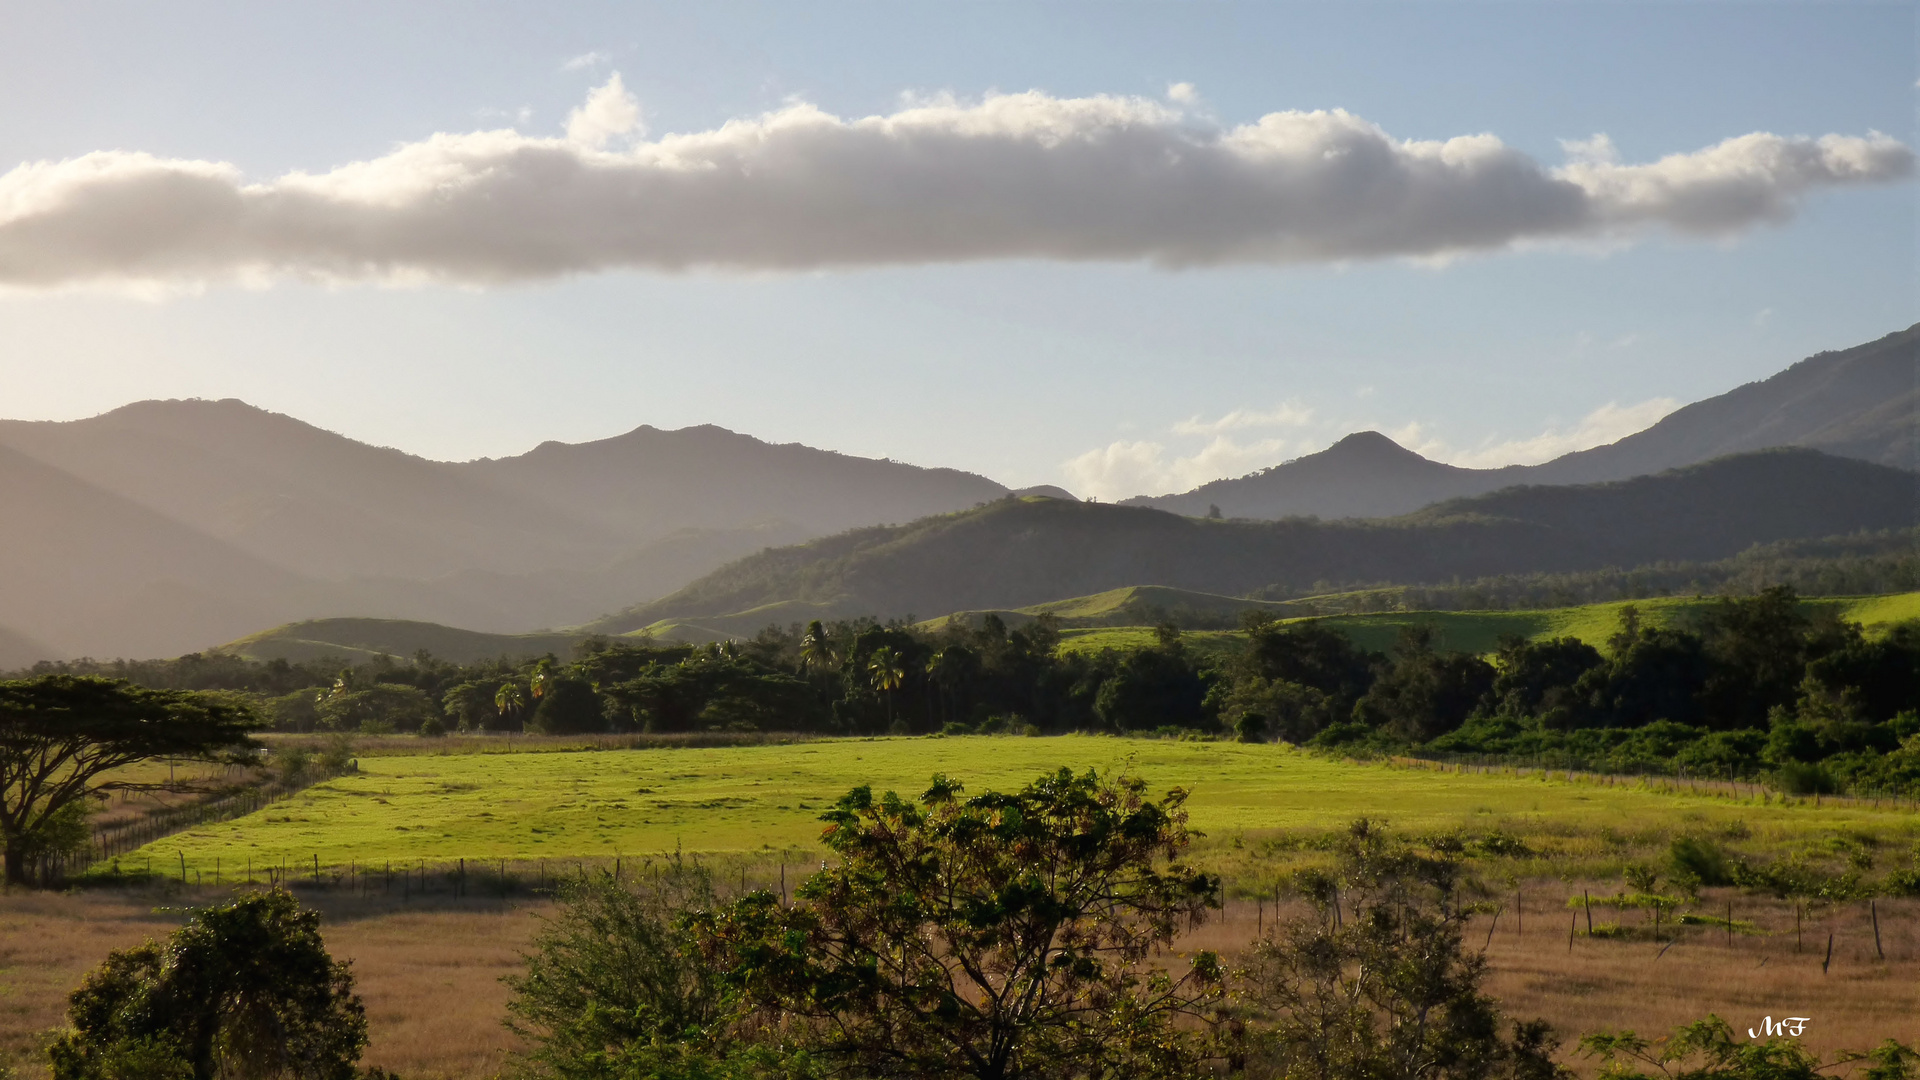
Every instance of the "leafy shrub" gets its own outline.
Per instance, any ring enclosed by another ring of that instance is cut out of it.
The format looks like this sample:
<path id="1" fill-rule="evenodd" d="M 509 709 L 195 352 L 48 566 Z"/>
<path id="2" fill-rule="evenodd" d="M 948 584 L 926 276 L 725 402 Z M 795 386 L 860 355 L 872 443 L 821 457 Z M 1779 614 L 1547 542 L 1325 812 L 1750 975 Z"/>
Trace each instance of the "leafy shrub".
<path id="1" fill-rule="evenodd" d="M 1786 793 L 1796 795 L 1831 794 L 1837 792 L 1838 786 L 1830 772 L 1823 765 L 1800 762 L 1788 762 L 1778 767 L 1773 774 L 1774 785 Z"/>
<path id="2" fill-rule="evenodd" d="M 1456 855 L 1425 852 L 1389 841 L 1375 826 L 1358 821 L 1341 847 L 1339 869 L 1331 875 L 1309 873 L 1297 879 L 1317 911 L 1284 923 L 1255 945 L 1247 959 L 1245 1000 L 1259 1028 L 1250 1037 L 1245 1075 L 1250 1080 L 1349 1080 L 1356 1077 L 1432 1076 L 1460 1080 L 1548 1080 L 1565 1075 L 1551 1061 L 1557 1044 L 1544 1021 L 1507 1024 L 1494 1001 L 1479 990 L 1486 974 L 1486 957 L 1462 943 L 1467 911 L 1455 899 L 1465 881 Z"/>
<path id="3" fill-rule="evenodd" d="M 352 741 L 342 732 L 328 738 L 316 760 L 317 767 L 328 776 L 343 775 L 359 772 Z"/>
<path id="4" fill-rule="evenodd" d="M 704 1053 L 720 1011 L 721 989 L 716 972 L 693 953 L 681 923 L 689 912 L 713 905 L 712 877 L 703 869 L 678 855 L 643 871 L 637 882 L 625 883 L 604 872 L 562 886 L 560 912 L 535 938 L 525 974 L 506 980 L 514 995 L 509 1005 L 510 1027 L 534 1045 L 529 1062 L 541 1073 L 566 1080 L 597 1080 L 651 1073 L 635 1070 L 651 1061 L 654 1068 L 677 1059 L 676 1069 L 661 1076 L 697 1076 L 695 1069 L 712 1063 Z"/>
<path id="5" fill-rule="evenodd" d="M 200 911 L 163 946 L 152 942 L 113 953 L 69 996 L 70 1029 L 59 1034 L 48 1050 L 54 1080 L 203 1080 L 217 1076 L 349 1080 L 367 1041 L 366 1022 L 348 965 L 331 960 L 320 939 L 318 914 L 302 910 L 290 894 L 278 888 Z"/>
<path id="6" fill-rule="evenodd" d="M 1754 1040 L 1742 1036 L 1715 1014 L 1677 1029 L 1666 1039 L 1650 1041 L 1628 1031 L 1591 1034 L 1582 1039 L 1578 1048 L 1585 1057 L 1601 1059 L 1601 1080 L 1821 1080 L 1828 1075 L 1818 1056 L 1807 1050 L 1796 1038 L 1777 1036 Z M 1870 1064 L 1863 1074 L 1868 1080 L 1909 1080 L 1920 1057 L 1913 1048 L 1890 1039 L 1868 1053 L 1840 1051 L 1833 1065 L 1864 1060 Z"/>
<path id="7" fill-rule="evenodd" d="M 1717 886 L 1732 884 L 1734 879 L 1733 862 L 1724 851 L 1710 841 L 1692 837 L 1679 837 L 1670 844 L 1669 861 L 1675 873 L 1688 875 L 1702 885 Z"/>

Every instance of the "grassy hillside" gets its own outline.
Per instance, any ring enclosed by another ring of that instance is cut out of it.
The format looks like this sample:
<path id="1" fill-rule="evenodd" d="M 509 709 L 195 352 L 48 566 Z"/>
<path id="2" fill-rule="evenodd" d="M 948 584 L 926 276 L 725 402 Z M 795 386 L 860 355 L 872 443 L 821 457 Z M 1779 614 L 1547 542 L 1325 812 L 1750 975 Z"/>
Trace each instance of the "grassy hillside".
<path id="1" fill-rule="evenodd" d="M 442 659 L 458 663 L 472 663 L 503 656 L 519 658 L 553 653 L 565 659 L 575 644 L 587 635 L 571 633 L 504 635 L 462 630 L 433 623 L 383 619 L 334 618 L 288 624 L 232 641 L 216 650 L 259 661 L 279 659 L 297 663 L 332 656 L 359 663 L 383 655 L 406 659 L 424 650 Z"/>
<path id="2" fill-rule="evenodd" d="M 1744 455 L 1652 477 L 1579 487 L 1520 488 L 1444 503 L 1398 519 L 1324 522 L 1305 518 L 1273 522 L 1204 520 L 1145 509 L 1032 497 L 1002 500 L 971 511 L 923 519 L 905 526 L 867 529 L 761 554 L 736 562 L 672 595 L 593 625 L 602 632 L 623 633 L 664 622 L 703 624 L 774 605 L 801 602 L 823 615 L 894 617 L 1022 608 L 1143 585 L 1230 597 L 1280 585 L 1297 592 L 1323 581 L 1429 582 L 1541 571 L 1570 571 L 1727 557 L 1757 543 L 1913 525 L 1915 474 L 1799 449 Z"/>
<path id="3" fill-rule="evenodd" d="M 1302 613 L 1300 601 L 1263 601 L 1160 586 L 1128 586 L 1088 596 L 1052 601 L 1016 609 L 956 612 L 920 623 L 925 629 L 938 630 L 951 622 L 976 623 L 988 613 L 998 616 L 1010 627 L 1022 626 L 1043 614 L 1052 614 L 1066 627 L 1140 625 L 1158 614 L 1235 619 L 1245 610 L 1262 610 L 1283 617 Z"/>
<path id="4" fill-rule="evenodd" d="M 1636 786 L 1607 787 L 1501 775 L 1447 773 L 1327 760 L 1280 746 L 1065 736 L 1050 738 L 916 738 L 843 740 L 727 748 L 361 758 L 361 774 L 335 779 L 251 816 L 159 840 L 121 863 L 211 871 L 217 860 L 229 876 L 245 865 L 333 866 L 478 860 L 633 856 L 667 851 L 746 852 L 797 847 L 814 852 L 823 810 L 859 783 L 916 796 L 935 772 L 951 775 L 975 790 L 1015 787 L 1060 766 L 1131 769 L 1157 789 L 1188 787 L 1193 825 L 1211 835 L 1336 828 L 1363 814 L 1420 832 L 1465 827 L 1565 838 L 1574 833 L 1633 835 L 1683 824 L 1706 832 L 1740 821 L 1745 835 L 1780 840 L 1828 829 L 1913 830 L 1912 816 L 1864 809 L 1763 806 L 1665 793 Z"/>
<path id="5" fill-rule="evenodd" d="M 1686 626 L 1716 601 L 1712 598 L 1661 597 L 1550 609 L 1470 612 L 1434 611 L 1387 612 L 1317 617 L 1318 624 L 1342 631 L 1362 647 L 1380 652 L 1389 649 L 1402 629 L 1414 625 L 1432 626 L 1437 632 L 1437 645 L 1441 648 L 1485 654 L 1494 651 L 1501 636 L 1513 635 L 1532 640 L 1571 636 L 1601 648 L 1620 625 L 1621 609 L 1631 604 L 1639 611 L 1643 624 L 1654 626 Z M 1868 633 L 1882 632 L 1895 623 L 1920 618 L 1920 592 L 1875 597 L 1810 598 L 1801 603 L 1807 611 L 1833 611 L 1845 619 L 1860 623 Z M 1062 648 L 1071 651 L 1144 648 L 1154 643 L 1154 631 L 1147 627 L 1106 627 L 1064 630 Z M 1232 652 L 1245 637 L 1238 631 L 1196 631 L 1183 635 L 1191 647 L 1213 652 Z M 1282 622 L 1305 622 L 1308 618 L 1295 617 Z"/>

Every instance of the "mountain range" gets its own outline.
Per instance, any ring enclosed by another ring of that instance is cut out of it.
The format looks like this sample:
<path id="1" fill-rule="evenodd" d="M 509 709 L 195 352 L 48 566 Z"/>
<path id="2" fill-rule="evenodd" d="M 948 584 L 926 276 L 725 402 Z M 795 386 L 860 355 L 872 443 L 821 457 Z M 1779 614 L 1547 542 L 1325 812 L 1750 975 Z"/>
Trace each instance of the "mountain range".
<path id="1" fill-rule="evenodd" d="M 985 476 L 770 443 L 708 425 L 669 432 L 649 427 L 586 444 L 545 443 L 517 457 L 445 463 L 362 443 L 236 400 L 145 401 L 74 422 L 0 421 L 0 669 L 50 657 L 176 655 L 285 622 L 327 618 L 420 620 L 499 634 L 584 625 L 631 628 L 682 614 L 731 617 L 759 603 L 880 616 L 1020 605 L 1123 586 L 1156 584 L 1230 592 L 1302 577 L 1380 581 L 1406 574 L 1477 573 L 1499 560 L 1442 556 L 1442 536 L 1473 537 L 1490 552 L 1552 566 L 1580 562 L 1564 537 L 1529 547 L 1517 538 L 1563 527 L 1502 510 L 1429 504 L 1524 485 L 1567 485 L 1638 476 L 1761 447 L 1798 444 L 1875 465 L 1912 467 L 1916 330 L 1912 328 L 1856 348 L 1812 357 L 1769 379 L 1684 408 L 1635 436 L 1537 466 L 1472 471 L 1428 460 L 1371 431 L 1260 473 L 1122 507 L 1084 505 L 1050 486 L 1015 493 Z M 1228 518 L 1400 518 L 1297 533 L 1297 546 L 1198 547 L 1243 568 L 1214 580 L 1152 536 L 1223 537 L 1184 520 L 1217 505 Z M 1605 557 L 1683 558 L 1688 535 L 1651 522 L 1641 549 L 1620 536 Z M 1808 533 L 1769 517 L 1714 534 L 1716 547 Z M 1844 531 L 1871 517 L 1806 490 L 1806 506 L 1832 509 L 1822 534 Z M 1876 473 L 1901 522 L 1912 524 L 1913 500 Z M 989 523 L 1023 521 L 1041 532 L 997 534 Z M 1740 507 L 1709 491 L 1687 490 L 1734 516 Z M 943 549 L 928 539 L 949 533 L 983 539 Z M 1040 536 L 1075 538 L 1042 558 Z M 887 585 L 872 575 L 924 576 Z"/>
<path id="2" fill-rule="evenodd" d="M 1516 485 L 1574 484 L 1618 480 L 1774 446 L 1798 446 L 1910 470 L 1916 468 L 1916 400 L 1920 398 L 1920 324 L 1862 345 L 1812 356 L 1769 378 L 1681 408 L 1650 427 L 1611 444 L 1573 452 L 1538 465 L 1483 469 L 1461 468 L 1426 459 L 1374 431 L 1350 435 L 1328 449 L 1239 478 L 1215 481 L 1181 494 L 1135 497 L 1124 502 L 1198 516 L 1217 508 L 1225 516 L 1270 519 L 1292 516 L 1383 517 L 1406 513 L 1439 500 L 1484 493 Z"/>
<path id="3" fill-rule="evenodd" d="M 504 633 L 580 622 L 643 598 L 662 595 L 741 555 L 862 525 L 914 519 L 1003 497 L 1008 489 L 981 476 L 766 442 L 711 426 L 667 432 L 645 426 L 615 438 L 575 445 L 548 442 L 518 457 L 447 464 L 369 445 L 233 400 L 147 401 L 74 422 L 0 422 L 0 666 L 56 655 L 172 655 L 292 619 L 334 616 L 409 617 Z"/>
<path id="4" fill-rule="evenodd" d="M 1622 481 L 1573 486 L 1528 486 L 1443 502 L 1397 518 L 1263 521 L 1195 518 L 1147 508 L 1025 497 L 899 526 L 869 528 L 747 557 L 668 596 L 588 627 L 611 635 L 686 623 L 747 635 L 770 623 L 868 615 L 884 619 L 1022 607 L 1139 584 L 1234 596 L 1277 586 L 1288 592 L 1368 582 L 1420 582 L 1725 558 L 1753 544 L 1913 525 L 1919 476 L 1909 471 L 1798 448 L 1778 448 Z"/>

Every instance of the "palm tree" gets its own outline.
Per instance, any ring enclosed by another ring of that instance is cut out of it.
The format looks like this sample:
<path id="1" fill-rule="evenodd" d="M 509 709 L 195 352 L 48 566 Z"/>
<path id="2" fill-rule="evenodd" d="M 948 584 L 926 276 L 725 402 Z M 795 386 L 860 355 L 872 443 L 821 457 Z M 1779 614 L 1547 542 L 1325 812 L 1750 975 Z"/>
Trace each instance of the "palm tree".
<path id="1" fill-rule="evenodd" d="M 502 718 L 516 715 L 525 708 L 528 700 L 526 693 L 517 682 L 509 681 L 502 684 L 495 695 L 494 702 Z"/>
<path id="2" fill-rule="evenodd" d="M 554 679 L 552 672 L 553 657 L 546 657 L 538 661 L 530 678 L 531 696 L 535 699 L 542 698 Z"/>
<path id="3" fill-rule="evenodd" d="M 837 661 L 831 639 L 818 619 L 809 624 L 800 644 L 800 657 L 803 667 L 809 672 L 816 675 L 829 676 Z"/>
<path id="4" fill-rule="evenodd" d="M 903 660 L 890 646 L 881 646 L 872 653 L 868 662 L 867 669 L 873 689 L 886 693 L 889 725 L 893 720 L 893 692 L 903 684 L 906 672 Z"/>

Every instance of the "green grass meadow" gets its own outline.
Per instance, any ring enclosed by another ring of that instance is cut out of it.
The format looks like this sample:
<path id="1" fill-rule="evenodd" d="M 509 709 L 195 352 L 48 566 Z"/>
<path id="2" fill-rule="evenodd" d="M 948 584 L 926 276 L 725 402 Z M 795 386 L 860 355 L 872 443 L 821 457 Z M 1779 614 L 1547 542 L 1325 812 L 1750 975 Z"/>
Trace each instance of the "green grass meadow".
<path id="1" fill-rule="evenodd" d="M 1364 815 L 1415 832 L 1504 830 L 1566 855 L 1594 858 L 1629 842 L 1664 843 L 1664 836 L 1688 831 L 1743 838 L 1767 849 L 1844 833 L 1904 847 L 1918 834 L 1916 816 L 1854 804 L 1813 807 L 1672 792 L 1634 782 L 1609 784 L 1513 774 L 1465 773 L 1327 759 L 1282 746 L 1076 736 L 1033 738 L 976 736 L 823 741 L 738 747 L 362 757 L 359 773 L 326 782 L 253 815 L 171 836 L 121 859 L 123 869 L 176 873 L 182 866 L 211 875 L 217 865 L 230 877 L 247 865 L 333 866 L 473 860 L 598 859 L 682 850 L 722 854 L 816 849 L 822 811 L 849 789 L 863 783 L 917 797 L 935 772 L 961 779 L 971 791 L 1015 788 L 1058 766 L 1132 771 L 1158 791 L 1177 785 L 1190 789 L 1192 824 L 1207 834 L 1206 848 L 1236 847 L 1282 833 L 1325 832 Z"/>
<path id="2" fill-rule="evenodd" d="M 1632 604 L 1646 626 L 1686 626 L 1716 602 L 1716 598 L 1660 597 L 1559 608 L 1492 611 L 1413 611 L 1321 616 L 1311 620 L 1343 632 L 1363 648 L 1383 652 L 1390 649 L 1402 629 L 1419 624 L 1435 629 L 1437 648 L 1484 654 L 1496 651 L 1500 637 L 1510 634 L 1535 641 L 1570 636 L 1604 649 L 1606 641 L 1620 628 L 1621 610 Z M 1811 598 L 1801 602 L 1806 611 L 1835 611 L 1843 618 L 1860 624 L 1870 634 L 1882 632 L 1897 622 L 1920 618 L 1920 592 L 1868 597 Z M 1155 639 L 1151 627 L 1104 627 L 1065 630 L 1062 647 L 1070 651 L 1128 650 L 1152 646 Z M 1231 652 L 1245 639 L 1238 631 L 1193 631 L 1184 636 L 1191 646 L 1204 651 Z M 1290 618 L 1282 622 L 1308 621 Z"/>

